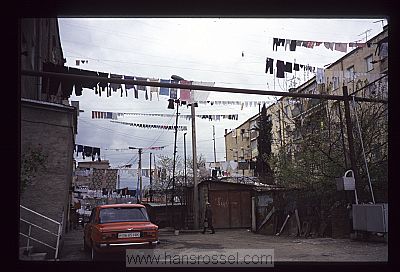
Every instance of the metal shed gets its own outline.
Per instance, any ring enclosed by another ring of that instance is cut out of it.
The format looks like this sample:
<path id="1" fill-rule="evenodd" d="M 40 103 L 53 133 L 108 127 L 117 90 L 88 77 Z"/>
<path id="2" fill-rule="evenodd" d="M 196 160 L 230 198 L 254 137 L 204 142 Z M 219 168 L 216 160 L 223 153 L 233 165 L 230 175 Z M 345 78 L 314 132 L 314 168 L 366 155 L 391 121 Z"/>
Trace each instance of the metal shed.
<path id="1" fill-rule="evenodd" d="M 201 223 L 204 219 L 205 203 L 209 200 L 213 214 L 213 223 L 215 228 L 251 228 L 251 223 L 252 205 L 251 199 L 253 192 L 253 185 L 242 184 L 222 181 L 207 181 L 200 182 L 199 187 L 200 213 Z"/>

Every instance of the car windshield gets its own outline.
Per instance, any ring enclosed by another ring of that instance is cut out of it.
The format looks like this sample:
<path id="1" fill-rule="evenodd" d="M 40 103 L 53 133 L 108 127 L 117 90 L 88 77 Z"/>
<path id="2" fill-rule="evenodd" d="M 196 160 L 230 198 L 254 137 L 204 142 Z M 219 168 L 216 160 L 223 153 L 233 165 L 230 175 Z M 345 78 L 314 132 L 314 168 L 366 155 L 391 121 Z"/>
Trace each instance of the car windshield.
<path id="1" fill-rule="evenodd" d="M 118 207 L 114 207 L 116 208 L 104 208 L 100 210 L 99 217 L 100 220 L 99 223 L 126 222 L 140 222 L 149 221 L 149 219 L 145 208 Z"/>

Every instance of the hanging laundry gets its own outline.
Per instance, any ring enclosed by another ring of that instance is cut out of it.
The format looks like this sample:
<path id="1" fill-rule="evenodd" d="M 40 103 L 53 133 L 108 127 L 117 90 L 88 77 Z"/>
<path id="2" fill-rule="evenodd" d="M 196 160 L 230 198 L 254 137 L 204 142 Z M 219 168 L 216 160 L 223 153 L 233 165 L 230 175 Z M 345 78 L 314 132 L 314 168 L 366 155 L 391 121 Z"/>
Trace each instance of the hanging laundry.
<path id="1" fill-rule="evenodd" d="M 347 51 L 347 43 L 335 43 L 335 50 L 338 51 L 346 53 Z"/>
<path id="2" fill-rule="evenodd" d="M 299 64 L 294 63 L 294 65 L 293 70 L 298 71 L 299 71 Z"/>
<path id="3" fill-rule="evenodd" d="M 116 92 L 120 87 L 122 90 L 122 87 L 120 83 L 110 83 L 110 88 L 114 91 L 112 92 Z M 122 75 L 112 74 L 110 74 L 110 78 L 115 79 L 122 79 Z"/>
<path id="4" fill-rule="evenodd" d="M 100 156 L 100 148 L 95 148 L 94 146 L 92 156 L 92 161 L 96 160 L 95 159 L 96 154 L 97 156 L 98 161 L 101 161 Z"/>
<path id="5" fill-rule="evenodd" d="M 61 87 L 62 97 L 65 98 L 69 98 L 72 94 L 74 82 L 72 79 L 62 79 L 61 82 Z M 61 66 L 61 68 L 60 72 L 64 73 L 69 74 L 69 70 L 68 67 L 64 66 Z"/>
<path id="6" fill-rule="evenodd" d="M 82 95 L 82 88 L 83 90 L 82 81 L 80 80 L 74 80 L 74 85 L 75 95 L 78 96 Z M 75 75 L 82 75 L 82 71 L 81 69 L 73 68 L 69 68 L 69 73 Z"/>
<path id="7" fill-rule="evenodd" d="M 320 46 L 322 43 L 323 42 L 315 42 L 315 46 Z"/>
<path id="8" fill-rule="evenodd" d="M 167 87 L 160 87 L 159 95 L 160 93 L 160 95 L 164 95 L 169 96 L 169 88 Z M 170 83 L 170 80 L 161 79 L 160 82 L 161 83 Z"/>
<path id="9" fill-rule="evenodd" d="M 279 60 L 278 59 L 276 64 L 277 72 L 276 74 L 277 78 L 284 78 L 285 65 L 283 61 Z"/>
<path id="10" fill-rule="evenodd" d="M 175 88 L 170 88 L 170 98 L 173 99 L 177 99 L 177 89 Z M 171 80 L 171 84 L 178 84 L 179 81 L 177 80 Z"/>
<path id="11" fill-rule="evenodd" d="M 107 91 L 107 95 L 108 93 L 108 84 L 110 83 L 106 82 L 102 82 L 100 81 L 98 85 L 99 90 L 99 94 L 101 97 L 101 92 L 103 91 Z M 106 73 L 98 72 L 98 76 L 101 77 L 108 78 L 108 73 Z"/>
<path id="12" fill-rule="evenodd" d="M 355 42 L 357 43 L 349 43 L 349 47 L 353 47 L 362 48 L 366 46 L 366 43 L 359 43 Z"/>
<path id="13" fill-rule="evenodd" d="M 290 45 L 291 41 L 290 39 L 286 39 L 285 42 L 285 52 L 288 46 L 289 46 L 289 50 L 290 49 Z"/>
<path id="14" fill-rule="evenodd" d="M 296 50 L 297 42 L 296 40 L 291 40 L 289 49 L 291 50 L 289 51 L 295 51 Z"/>
<path id="15" fill-rule="evenodd" d="M 191 94 L 192 96 L 192 98 L 191 98 L 193 102 L 206 101 L 207 101 L 208 96 L 210 95 L 210 91 L 202 90 L 192 90 Z M 193 80 L 192 85 L 202 86 L 213 87 L 215 84 L 215 82 L 206 82 L 198 81 L 194 81 Z"/>
<path id="16" fill-rule="evenodd" d="M 273 51 L 275 48 L 275 51 L 277 51 L 277 47 L 280 46 L 284 46 L 285 43 L 285 39 L 283 39 L 273 38 Z"/>
<path id="17" fill-rule="evenodd" d="M 290 62 L 286 62 L 285 65 L 285 67 L 284 71 L 287 72 L 292 73 L 292 63 Z"/>
<path id="18" fill-rule="evenodd" d="M 84 151 L 85 157 L 91 157 L 93 152 L 93 147 L 89 146 L 84 146 Z"/>
<path id="19" fill-rule="evenodd" d="M 183 101 L 190 101 L 191 98 L 190 89 L 180 89 L 180 100 Z M 191 82 L 190 81 L 182 80 L 178 83 L 186 85 L 191 85 Z"/>
<path id="20" fill-rule="evenodd" d="M 324 46 L 328 49 L 332 50 L 332 52 L 334 48 L 334 44 L 336 43 L 330 42 L 324 42 Z"/>
<path id="21" fill-rule="evenodd" d="M 277 51 L 278 44 L 279 40 L 278 38 L 273 38 L 273 51 Z M 79 63 L 76 64 L 79 65 Z"/>
<path id="22" fill-rule="evenodd" d="M 308 41 L 306 47 L 309 48 L 313 48 L 315 43 L 316 42 L 310 41 Z"/>
<path id="23" fill-rule="evenodd" d="M 146 86 L 142 85 L 137 85 L 137 90 L 146 91 L 147 91 L 147 90 Z M 136 80 L 141 81 L 147 81 L 147 78 L 140 77 L 136 77 Z"/>
<path id="24" fill-rule="evenodd" d="M 89 79 L 84 79 L 82 80 L 81 80 L 83 89 L 84 88 L 93 89 L 97 88 L 98 81 L 97 80 Z M 98 73 L 94 71 L 85 70 L 81 70 L 81 75 L 88 76 L 97 77 L 98 75 Z"/>
<path id="25" fill-rule="evenodd" d="M 233 171 L 235 171 L 236 170 L 238 166 L 238 162 L 236 162 L 232 160 L 230 161 L 229 162 L 230 166 Z"/>
<path id="26" fill-rule="evenodd" d="M 76 154 L 78 157 L 79 153 L 80 153 L 84 153 L 84 149 L 83 145 L 77 145 L 77 154 Z M 83 154 L 83 158 L 84 158 L 84 154 Z"/>
<path id="27" fill-rule="evenodd" d="M 266 68 L 265 73 L 268 73 L 268 69 L 270 72 L 270 74 L 273 74 L 273 65 L 274 59 L 270 58 L 267 58 L 266 61 Z"/>
<path id="28" fill-rule="evenodd" d="M 302 40 L 297 40 L 296 42 L 296 46 L 302 46 L 303 42 Z"/>
<path id="29" fill-rule="evenodd" d="M 126 90 L 131 89 L 136 89 L 135 85 L 131 84 L 125 84 L 125 88 Z M 134 77 L 132 76 L 126 76 L 125 74 L 124 79 L 129 80 L 134 80 Z"/>
<path id="30" fill-rule="evenodd" d="M 45 93 L 49 95 L 56 95 L 58 92 L 61 82 L 60 78 L 52 77 L 43 77 L 42 84 L 42 93 Z M 60 72 L 62 66 L 57 65 L 50 62 L 45 62 L 47 63 L 43 63 L 43 71 L 46 72 Z"/>
<path id="31" fill-rule="evenodd" d="M 150 101 L 152 101 L 153 97 L 153 95 L 157 95 L 158 102 L 159 100 L 159 87 L 150 86 L 149 88 L 150 94 Z M 148 80 L 151 82 L 157 82 L 158 84 L 159 80 L 160 79 L 151 78 Z"/>
<path id="32" fill-rule="evenodd" d="M 308 41 L 302 41 L 302 47 L 307 47 L 308 43 Z"/>
<path id="33" fill-rule="evenodd" d="M 316 79 L 317 84 L 321 84 L 325 83 L 324 80 L 324 69 L 322 68 L 317 68 Z"/>

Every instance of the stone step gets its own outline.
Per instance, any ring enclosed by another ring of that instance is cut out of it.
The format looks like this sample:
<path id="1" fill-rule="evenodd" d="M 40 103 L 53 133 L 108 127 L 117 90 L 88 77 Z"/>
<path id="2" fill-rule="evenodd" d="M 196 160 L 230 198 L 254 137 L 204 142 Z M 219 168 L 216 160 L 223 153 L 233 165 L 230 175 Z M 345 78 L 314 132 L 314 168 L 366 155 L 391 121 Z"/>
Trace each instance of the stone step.
<path id="1" fill-rule="evenodd" d="M 37 261 L 42 260 L 46 260 L 47 253 L 33 253 L 28 256 L 29 258 L 29 260 Z"/>
<path id="2" fill-rule="evenodd" d="M 29 246 L 27 251 L 27 247 L 26 246 L 24 247 L 19 247 L 19 255 L 28 255 L 32 253 L 33 246 Z"/>

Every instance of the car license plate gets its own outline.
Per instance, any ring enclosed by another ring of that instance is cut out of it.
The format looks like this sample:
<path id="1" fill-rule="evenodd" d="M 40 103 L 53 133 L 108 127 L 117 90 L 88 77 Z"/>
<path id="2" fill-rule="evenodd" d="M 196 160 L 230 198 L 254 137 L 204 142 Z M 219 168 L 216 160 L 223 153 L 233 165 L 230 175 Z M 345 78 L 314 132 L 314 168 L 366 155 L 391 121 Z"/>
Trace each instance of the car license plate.
<path id="1" fill-rule="evenodd" d="M 120 233 L 118 234 L 118 238 L 131 238 L 140 237 L 140 232 L 132 232 L 130 233 Z"/>

